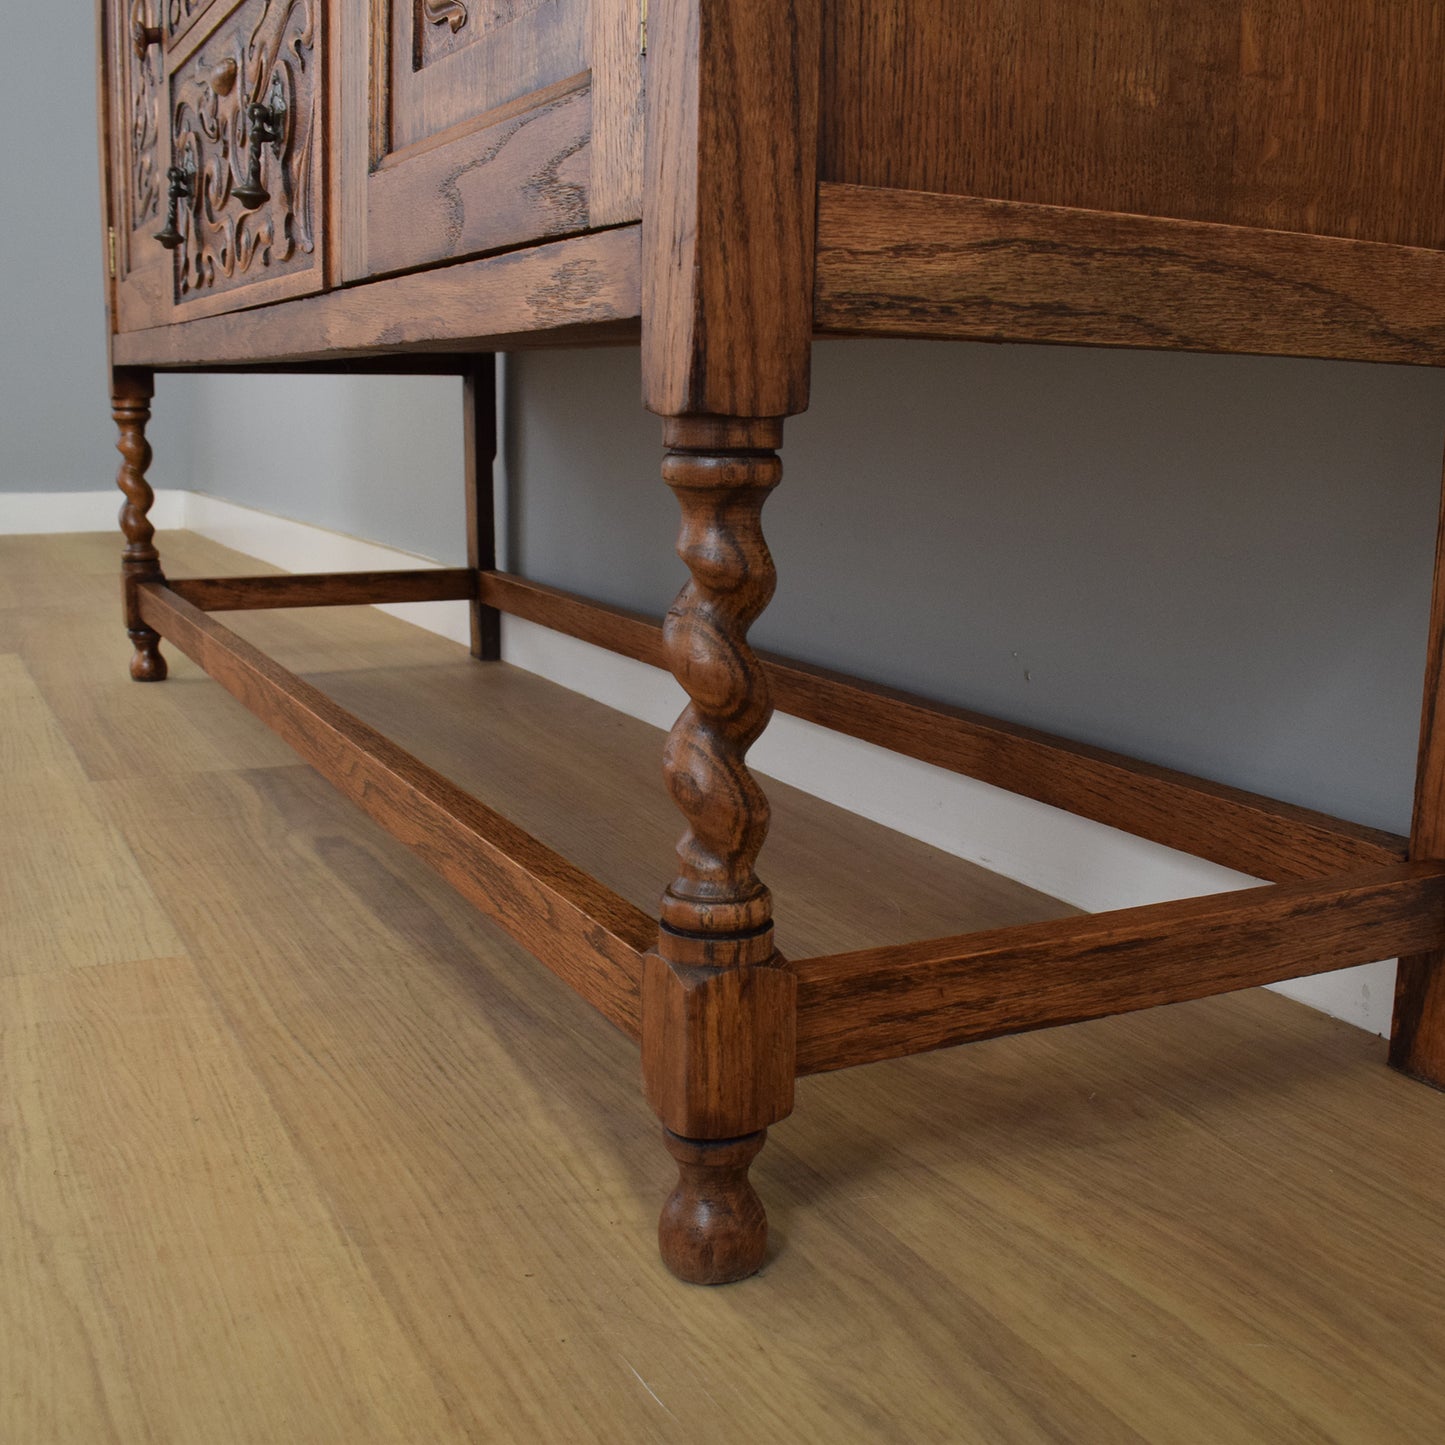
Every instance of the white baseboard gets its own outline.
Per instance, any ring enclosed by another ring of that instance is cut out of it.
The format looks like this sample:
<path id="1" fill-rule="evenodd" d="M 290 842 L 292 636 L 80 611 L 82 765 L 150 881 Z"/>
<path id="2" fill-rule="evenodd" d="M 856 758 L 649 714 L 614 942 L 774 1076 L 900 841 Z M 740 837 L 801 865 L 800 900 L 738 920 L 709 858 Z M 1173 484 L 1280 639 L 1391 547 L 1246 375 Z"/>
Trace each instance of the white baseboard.
<path id="1" fill-rule="evenodd" d="M 103 490 L 68 492 L 0 492 L 0 535 L 89 532 L 115 529 L 122 498 L 113 486 Z M 150 516 L 157 527 L 179 527 L 186 493 L 173 492 L 158 496 Z"/>
<path id="2" fill-rule="evenodd" d="M 1248 887 L 1254 879 L 1013 794 L 780 714 L 749 756 L 758 771 L 1091 912 Z M 151 514 L 159 529 L 186 528 L 286 571 L 330 571 L 442 565 L 408 553 L 193 492 L 160 492 Z M 507 661 L 657 726 L 669 727 L 686 699 L 669 674 L 515 618 L 503 618 L 503 654 Z M 1388 1035 L 1393 993 L 1393 960 L 1276 985 L 1277 990 L 1361 1028 Z M 0 532 L 98 530 L 114 525 L 114 492 L 57 494 L 0 494 Z M 464 644 L 469 636 L 468 608 L 462 602 L 387 605 L 383 610 Z"/>

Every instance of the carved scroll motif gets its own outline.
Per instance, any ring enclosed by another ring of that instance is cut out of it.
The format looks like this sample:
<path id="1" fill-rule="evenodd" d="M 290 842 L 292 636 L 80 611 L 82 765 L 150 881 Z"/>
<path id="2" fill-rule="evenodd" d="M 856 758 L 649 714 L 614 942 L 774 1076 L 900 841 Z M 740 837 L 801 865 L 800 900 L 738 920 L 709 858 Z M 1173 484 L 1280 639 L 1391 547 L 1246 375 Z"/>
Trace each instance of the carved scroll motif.
<path id="1" fill-rule="evenodd" d="M 162 62 L 159 47 L 148 47 L 139 58 L 127 44 L 130 76 L 130 158 L 131 162 L 130 227 L 135 229 L 160 213 L 161 175 L 158 157 L 159 124 L 162 107 Z M 138 3 L 132 10 L 132 19 L 139 17 L 145 6 Z"/>
<path id="2" fill-rule="evenodd" d="M 460 0 L 422 0 L 422 8 L 425 19 L 435 25 L 448 24 L 450 31 L 454 34 L 466 25 L 468 17 L 467 6 Z"/>
<path id="3" fill-rule="evenodd" d="M 172 77 L 173 162 L 192 177 L 181 246 L 176 250 L 176 301 L 233 288 L 259 278 L 307 269 L 316 263 L 314 167 L 320 0 L 255 0 L 242 8 L 198 51 L 190 71 Z M 246 179 L 251 130 L 248 106 L 264 104 L 279 123 L 279 139 L 262 147 L 262 179 L 271 196 L 254 210 L 244 209 L 234 189 Z"/>
<path id="4" fill-rule="evenodd" d="M 487 6 L 478 6 L 470 0 L 417 0 L 413 0 L 413 69 L 419 69 L 463 48 L 477 40 L 498 11 L 509 8 L 512 0 L 490 0 Z M 474 8 L 477 12 L 475 16 L 470 13 Z"/>

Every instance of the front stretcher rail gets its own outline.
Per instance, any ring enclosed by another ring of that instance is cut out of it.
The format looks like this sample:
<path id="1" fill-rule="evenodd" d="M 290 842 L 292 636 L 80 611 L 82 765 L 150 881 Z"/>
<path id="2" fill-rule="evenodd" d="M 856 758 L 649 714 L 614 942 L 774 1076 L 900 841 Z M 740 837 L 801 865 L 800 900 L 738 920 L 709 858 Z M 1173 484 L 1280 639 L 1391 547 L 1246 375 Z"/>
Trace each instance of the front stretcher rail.
<path id="1" fill-rule="evenodd" d="M 1277 823 L 1274 864 L 1299 871 L 1303 858 L 1320 867 L 1322 847 L 1336 872 L 1218 895 L 797 961 L 789 965 L 798 980 L 796 1073 L 805 1074 L 1214 994 L 1439 947 L 1445 936 L 1445 864 L 1401 862 L 1404 841 L 1283 805 L 1155 769 L 1140 774 L 1150 785 L 1191 798 L 1199 815 L 1210 801 L 1236 824 L 1242 809 Z M 145 582 L 136 587 L 141 616 L 282 737 L 297 753 L 396 838 L 410 847 L 632 1040 L 640 1039 L 642 960 L 657 936 L 653 918 L 466 793 L 206 613 L 217 610 L 476 598 L 575 634 L 609 629 L 615 650 L 648 656 L 655 623 L 499 574 L 462 568 L 418 571 Z M 927 704 L 777 660 L 770 667 L 775 682 L 792 670 L 832 687 L 831 708 L 853 696 L 885 706 L 871 730 L 880 731 L 889 708 L 930 710 Z M 1073 745 L 1013 730 L 1039 758 Z M 934 707 L 935 718 L 976 730 L 989 720 Z M 1128 780 L 1132 761 L 1100 753 L 1101 764 Z"/>

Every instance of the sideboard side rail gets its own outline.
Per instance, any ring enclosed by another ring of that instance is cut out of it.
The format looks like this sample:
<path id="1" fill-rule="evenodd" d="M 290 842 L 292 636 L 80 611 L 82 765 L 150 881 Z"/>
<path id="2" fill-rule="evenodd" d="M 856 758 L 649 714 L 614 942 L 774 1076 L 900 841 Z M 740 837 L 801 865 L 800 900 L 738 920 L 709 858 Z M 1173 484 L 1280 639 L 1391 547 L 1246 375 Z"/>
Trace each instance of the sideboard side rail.
<path id="1" fill-rule="evenodd" d="M 1074 344 L 1366 360 L 1445 365 L 1445 253 L 1431 249 L 1231 225 L 824 182 L 819 190 L 814 323 L 817 334 L 902 336 Z"/>
<path id="2" fill-rule="evenodd" d="M 455 888 L 499 924 L 609 1020 L 635 1040 L 640 1036 L 640 986 L 642 956 L 655 940 L 656 921 L 452 783 L 215 620 L 165 583 L 146 583 L 137 588 L 141 617 L 267 724 L 307 762 L 391 834 L 413 849 Z"/>
<path id="3" fill-rule="evenodd" d="M 1386 958 L 1435 950 L 1445 942 L 1445 864 L 1400 864 L 1331 879 L 1276 885 L 923 942 L 793 961 L 798 983 L 797 1069 L 806 1074 L 1238 990 Z"/>
<path id="4" fill-rule="evenodd" d="M 203 612 L 381 604 L 472 599 L 476 596 L 476 573 L 469 568 L 429 569 L 312 574 L 285 574 L 223 578 L 168 579 L 169 590 Z"/>
<path id="5" fill-rule="evenodd" d="M 1276 882 L 1320 877 L 1404 860 L 1408 840 L 1303 808 L 772 655 L 761 653 L 777 710 L 1240 871 Z M 504 612 L 657 667 L 667 667 L 659 623 L 645 615 L 611 607 L 506 573 L 483 571 L 478 581 L 482 601 Z"/>

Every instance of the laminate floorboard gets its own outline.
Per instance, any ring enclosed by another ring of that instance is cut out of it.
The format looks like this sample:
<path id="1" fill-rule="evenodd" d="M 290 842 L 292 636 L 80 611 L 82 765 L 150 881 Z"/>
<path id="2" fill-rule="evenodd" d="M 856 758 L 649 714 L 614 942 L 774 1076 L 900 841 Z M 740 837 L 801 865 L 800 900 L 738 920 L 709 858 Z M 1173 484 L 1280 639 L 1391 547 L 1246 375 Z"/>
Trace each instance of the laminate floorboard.
<path id="1" fill-rule="evenodd" d="M 114 538 L 0 537 L 0 888 L 0 1438 L 6 1445 L 537 1442 L 957 1441 L 1071 1445 L 1433 1441 L 1445 1408 L 1445 1313 L 1438 1282 L 1445 1195 L 1445 1097 L 1385 1070 L 1382 1042 L 1276 995 L 1257 991 L 810 1078 L 754 1168 L 776 1243 L 760 1276 L 717 1292 L 679 1286 L 657 1264 L 652 1228 L 670 1177 L 629 1043 L 308 770 L 172 648 L 170 683 L 130 685 L 113 584 Z M 656 731 L 366 608 L 232 618 L 279 658 L 641 905 L 652 906 L 677 826 L 658 780 Z M 787 949 L 800 954 L 1064 914 L 1064 905 L 782 787 L 771 787 L 776 825 L 763 859 Z M 266 569 L 182 533 L 160 539 L 175 575 Z"/>

